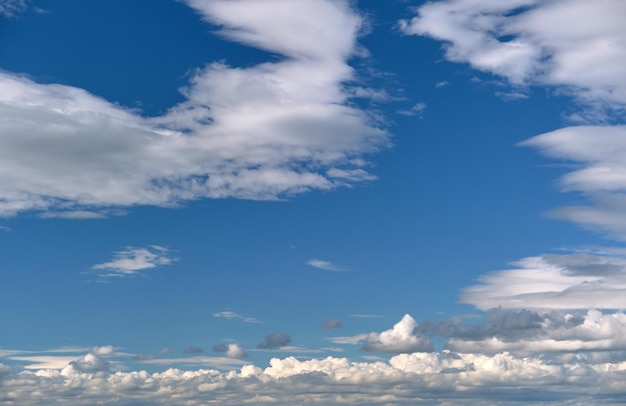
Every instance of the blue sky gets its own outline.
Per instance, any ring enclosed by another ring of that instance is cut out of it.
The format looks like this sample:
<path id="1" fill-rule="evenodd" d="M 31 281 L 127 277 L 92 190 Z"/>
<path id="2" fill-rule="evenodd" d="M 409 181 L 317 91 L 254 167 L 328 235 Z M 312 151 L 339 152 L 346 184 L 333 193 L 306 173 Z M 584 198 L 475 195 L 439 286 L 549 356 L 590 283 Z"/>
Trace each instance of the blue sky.
<path id="1" fill-rule="evenodd" d="M 0 399 L 7 404 L 241 404 L 245 402 L 279 404 L 507 404 L 514 400 L 526 404 L 621 403 L 626 397 L 621 383 L 626 372 L 626 252 L 625 248 L 626 131 L 623 125 L 626 100 L 626 7 L 618 0 L 524 0 L 358 1 L 322 0 L 48 1 L 0 0 L 0 310 Z"/>

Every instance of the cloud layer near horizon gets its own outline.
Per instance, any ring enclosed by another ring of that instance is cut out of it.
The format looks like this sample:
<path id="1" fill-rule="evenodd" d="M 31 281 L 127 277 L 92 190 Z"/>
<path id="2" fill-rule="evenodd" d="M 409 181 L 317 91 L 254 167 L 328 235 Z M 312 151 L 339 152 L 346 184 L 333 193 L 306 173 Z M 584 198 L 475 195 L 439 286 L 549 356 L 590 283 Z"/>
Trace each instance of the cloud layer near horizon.
<path id="1" fill-rule="evenodd" d="M 466 404 L 507 404 L 514 400 L 547 404 L 578 404 L 582 401 L 594 403 L 595 393 L 601 393 L 603 402 L 619 399 L 626 395 L 622 382 L 626 367 L 626 362 L 590 364 L 576 360 L 556 365 L 547 362 L 538 357 L 521 358 L 505 353 L 490 356 L 449 352 L 403 354 L 392 357 L 388 362 L 352 362 L 347 359 L 331 357 L 301 361 L 293 357 L 271 359 L 269 367 L 263 369 L 249 365 L 227 372 L 208 369 L 190 370 L 169 369 L 163 372 L 150 374 L 145 371 L 115 372 L 82 370 L 76 361 L 59 370 L 51 369 L 16 372 L 0 363 L 0 400 L 6 405 L 49 405 L 51 401 L 66 405 L 101 404 L 129 405 L 168 404 L 203 405 L 211 402 L 224 405 L 268 403 L 282 405 L 299 403 L 348 404 L 445 404 L 450 401 Z M 83 363 L 96 358 L 93 354 L 82 358 Z M 527 392 L 532 386 L 532 396 Z"/>
<path id="2" fill-rule="evenodd" d="M 281 60 L 240 68 L 216 62 L 197 70 L 183 92 L 187 99 L 160 117 L 145 117 L 75 87 L 56 84 L 41 84 L 25 77 L 0 71 L 0 216 L 9 216 L 34 209 L 50 216 L 86 218 L 110 215 L 112 209 L 140 205 L 166 206 L 204 197 L 219 198 L 274 199 L 316 189 L 328 189 L 373 179 L 362 167 L 367 164 L 362 157 L 387 143 L 387 134 L 367 112 L 349 103 L 352 92 L 346 87 L 356 76 L 347 61 L 357 53 L 361 19 L 344 1 L 304 1 L 295 3 L 280 1 L 263 2 L 210 0 L 186 2 L 206 20 L 221 27 L 218 32 L 226 39 L 281 55 Z"/>

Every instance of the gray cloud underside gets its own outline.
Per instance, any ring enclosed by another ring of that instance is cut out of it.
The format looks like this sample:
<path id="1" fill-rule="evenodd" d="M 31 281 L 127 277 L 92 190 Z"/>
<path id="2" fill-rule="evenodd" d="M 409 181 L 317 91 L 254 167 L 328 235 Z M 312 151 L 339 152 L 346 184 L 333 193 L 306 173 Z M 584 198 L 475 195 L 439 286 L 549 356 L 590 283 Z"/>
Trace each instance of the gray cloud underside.
<path id="1" fill-rule="evenodd" d="M 111 209 L 141 205 L 169 206 L 200 198 L 276 199 L 312 190 L 326 190 L 374 179 L 363 167 L 369 163 L 361 158 L 388 143 L 387 134 L 372 115 L 354 105 L 349 84 L 355 82 L 355 72 L 347 62 L 357 52 L 361 18 L 343 1 L 260 2 L 215 0 L 200 2 L 189 0 L 188 4 L 206 20 L 221 27 L 220 34 L 227 39 L 282 55 L 284 59 L 244 68 L 230 67 L 223 63 L 214 63 L 197 70 L 183 92 L 187 99 L 160 117 L 145 117 L 75 87 L 56 84 L 42 84 L 15 74 L 0 71 L 0 216 L 10 216 L 28 210 L 40 211 L 43 215 L 76 218 L 96 218 L 118 213 Z"/>
<path id="2" fill-rule="evenodd" d="M 498 307 L 509 308 L 562 309 L 621 309 L 626 308 L 626 257 L 623 249 L 615 248 L 605 248 L 604 251 L 594 251 L 563 255 L 548 254 L 542 256 L 525 258 L 513 263 L 511 268 L 490 273 L 480 277 L 479 284 L 465 288 L 461 294 L 461 301 L 485 310 Z"/>
<path id="3" fill-rule="evenodd" d="M 590 365 L 580 362 L 551 365 L 539 358 L 518 358 L 505 353 L 488 356 L 444 352 L 403 354 L 391 358 L 389 362 L 351 362 L 344 358 L 329 358 L 300 361 L 294 358 L 273 359 L 265 370 L 247 364 L 238 371 L 222 372 L 204 369 L 186 371 L 174 369 L 152 374 L 142 371 L 108 373 L 79 371 L 72 364 L 60 370 L 44 370 L 15 372 L 0 363 L 0 401 L 7 405 L 79 405 L 92 404 L 117 405 L 203 405 L 210 404 L 231 405 L 264 403 L 282 405 L 322 403 L 327 405 L 344 404 L 449 404 L 509 404 L 514 401 L 523 401 L 527 404 L 595 404 L 623 400 L 626 390 L 623 384 L 626 362 Z"/>

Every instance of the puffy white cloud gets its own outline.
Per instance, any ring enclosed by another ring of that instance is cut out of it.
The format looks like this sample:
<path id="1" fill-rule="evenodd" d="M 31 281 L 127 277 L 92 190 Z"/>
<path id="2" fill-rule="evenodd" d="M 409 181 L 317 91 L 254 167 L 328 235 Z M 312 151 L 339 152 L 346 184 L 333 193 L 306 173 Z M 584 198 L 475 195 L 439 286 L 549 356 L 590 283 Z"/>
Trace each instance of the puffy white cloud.
<path id="1" fill-rule="evenodd" d="M 354 362 L 347 359 L 331 357 L 301 361 L 293 357 L 272 359 L 266 369 L 247 364 L 238 370 L 222 372 L 210 369 L 188 370 L 171 369 L 157 373 L 142 371 L 119 372 L 81 371 L 70 365 L 61 369 L 15 372 L 0 363 L 0 395 L 4 404 L 19 404 L 42 405 L 54 402 L 65 405 L 102 404 L 128 405 L 155 404 L 203 405 L 211 402 L 226 405 L 266 402 L 279 405 L 304 404 L 434 404 L 509 404 L 513 401 L 537 402 L 543 404 L 591 404 L 619 402 L 626 394 L 623 384 L 626 363 L 586 364 L 581 358 L 557 365 L 547 363 L 539 357 L 520 358 L 508 353 L 489 355 L 462 354 L 446 351 L 439 353 L 424 353 L 402 354 L 393 357 L 387 362 Z M 529 399 L 529 387 L 533 393 Z"/>
<path id="2" fill-rule="evenodd" d="M 288 1 L 230 1 L 187 1 L 204 18 L 221 27 L 218 33 L 227 39 L 279 54 L 285 58 L 244 68 L 230 67 L 223 63 L 213 63 L 197 71 L 183 92 L 187 99 L 160 117 L 144 117 L 75 87 L 55 84 L 40 84 L 23 77 L 4 72 L 0 74 L 0 216 L 7 216 L 29 210 L 41 211 L 46 215 L 76 218 L 95 218 L 118 213 L 117 208 L 145 205 L 172 206 L 191 199 L 232 197 L 251 199 L 275 199 L 316 189 L 330 189 L 372 179 L 361 167 L 359 158 L 386 144 L 388 136 L 373 116 L 349 102 L 352 93 L 346 84 L 356 77 L 347 60 L 356 54 L 361 19 L 348 5 L 348 1 L 305 0 L 295 3 Z"/>
<path id="3" fill-rule="evenodd" d="M 400 21 L 400 27 L 404 33 L 429 36 L 445 42 L 445 57 L 451 61 L 468 63 L 474 68 L 501 76 L 516 85 L 541 85 L 560 86 L 586 102 L 623 105 L 626 101 L 626 28 L 623 23 L 623 17 L 626 13 L 626 4 L 620 0 L 600 0 L 591 2 L 583 0 L 563 0 L 548 2 L 540 0 L 513 0 L 505 1 L 483 0 L 447 0 L 435 2 L 429 2 L 417 8 L 417 16 L 409 21 Z"/>
<path id="4" fill-rule="evenodd" d="M 112 261 L 92 266 L 93 270 L 97 271 L 99 278 L 104 279 L 112 277 L 126 277 L 136 275 L 141 271 L 172 263 L 175 260 L 169 256 L 169 249 L 162 247 L 153 245 L 145 248 L 127 247 L 123 250 L 116 252 Z"/>
<path id="5" fill-rule="evenodd" d="M 371 333 L 367 335 L 365 342 L 362 348 L 365 351 L 392 353 L 427 352 L 434 351 L 434 346 L 430 339 L 416 331 L 418 324 L 410 315 L 406 314 L 399 322 L 394 325 L 392 329 L 379 333 Z"/>
<path id="6" fill-rule="evenodd" d="M 463 290 L 460 298 L 461 302 L 468 303 L 484 310 L 497 307 L 511 308 L 568 309 L 619 309 L 626 308 L 626 258 L 614 252 L 610 254 L 594 253 L 582 253 L 566 255 L 545 255 L 537 257 L 528 257 L 514 263 L 515 268 L 489 273 L 479 278 L 480 284 L 468 287 Z"/>
<path id="7" fill-rule="evenodd" d="M 322 260 L 318 259 L 312 259 L 308 261 L 307 260 L 306 264 L 313 267 L 325 270 L 332 271 L 342 271 L 343 269 L 329 261 Z"/>

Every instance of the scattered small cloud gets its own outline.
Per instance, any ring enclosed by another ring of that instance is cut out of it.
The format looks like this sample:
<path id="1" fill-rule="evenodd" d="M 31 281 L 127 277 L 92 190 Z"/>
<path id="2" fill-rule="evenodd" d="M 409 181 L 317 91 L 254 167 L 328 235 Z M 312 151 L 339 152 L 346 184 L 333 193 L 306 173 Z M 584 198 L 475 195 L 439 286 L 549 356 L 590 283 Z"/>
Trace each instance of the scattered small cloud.
<path id="1" fill-rule="evenodd" d="M 359 335 L 351 336 L 329 337 L 326 339 L 336 344 L 343 344 L 356 345 L 366 340 L 368 336 L 368 334 L 357 334 Z"/>
<path id="2" fill-rule="evenodd" d="M 384 317 L 382 315 L 372 314 L 351 314 L 348 316 L 356 318 L 380 318 Z"/>
<path id="3" fill-rule="evenodd" d="M 93 270 L 97 271 L 99 277 L 102 279 L 113 277 L 124 277 L 135 276 L 145 270 L 170 264 L 176 260 L 169 256 L 169 249 L 162 246 L 152 245 L 145 248 L 127 247 L 123 250 L 114 253 L 114 258 L 112 261 L 92 266 Z"/>
<path id="4" fill-rule="evenodd" d="M 167 347 L 164 347 L 160 349 L 159 348 L 158 353 L 162 354 L 171 353 L 171 349 Z"/>
<path id="5" fill-rule="evenodd" d="M 292 340 L 290 336 L 286 334 L 282 333 L 273 333 L 268 335 L 267 335 L 263 341 L 257 345 L 257 349 L 276 349 L 287 346 Z"/>
<path id="6" fill-rule="evenodd" d="M 337 272 L 342 271 L 344 271 L 344 269 L 332 263 L 333 262 L 317 259 L 311 259 L 305 263 L 307 265 L 320 269 Z"/>
<path id="7" fill-rule="evenodd" d="M 336 319 L 327 319 L 323 321 L 322 326 L 323 330 L 328 330 L 339 329 L 343 327 L 343 325 L 341 321 Z"/>
<path id="8" fill-rule="evenodd" d="M 219 312 L 213 313 L 213 316 L 218 318 L 233 319 L 237 319 L 243 321 L 247 323 L 262 323 L 261 321 L 255 318 L 247 316 L 242 315 L 235 312 L 229 311 L 221 311 L 223 312 Z"/>
<path id="9" fill-rule="evenodd" d="M 425 103 L 418 103 L 414 105 L 414 106 L 409 109 L 403 110 L 398 111 L 397 113 L 401 115 L 410 116 L 415 116 L 421 118 L 423 117 L 423 113 L 427 107 Z"/>
<path id="10" fill-rule="evenodd" d="M 441 88 L 449 85 L 450 83 L 447 81 L 440 81 L 435 84 L 436 89 L 437 88 Z"/>
<path id="11" fill-rule="evenodd" d="M 203 348 L 191 346 L 186 348 L 181 351 L 185 354 L 198 354 L 203 352 Z"/>
<path id="12" fill-rule="evenodd" d="M 90 352 L 96 355 L 104 356 L 113 354 L 115 351 L 114 347 L 110 345 L 106 345 L 108 346 L 97 346 L 92 348 Z"/>
<path id="13" fill-rule="evenodd" d="M 130 360 L 138 362 L 152 360 L 154 357 L 151 355 L 141 354 L 141 353 L 133 356 Z"/>
<path id="14" fill-rule="evenodd" d="M 224 353 L 227 357 L 234 358 L 240 358 L 248 356 L 248 354 L 239 344 L 235 343 L 230 343 L 226 344 L 224 343 L 220 343 L 212 348 L 214 352 L 220 353 Z"/>
<path id="15" fill-rule="evenodd" d="M 6 226 L 0 225 L 0 231 L 4 232 L 8 232 L 12 229 Z"/>

